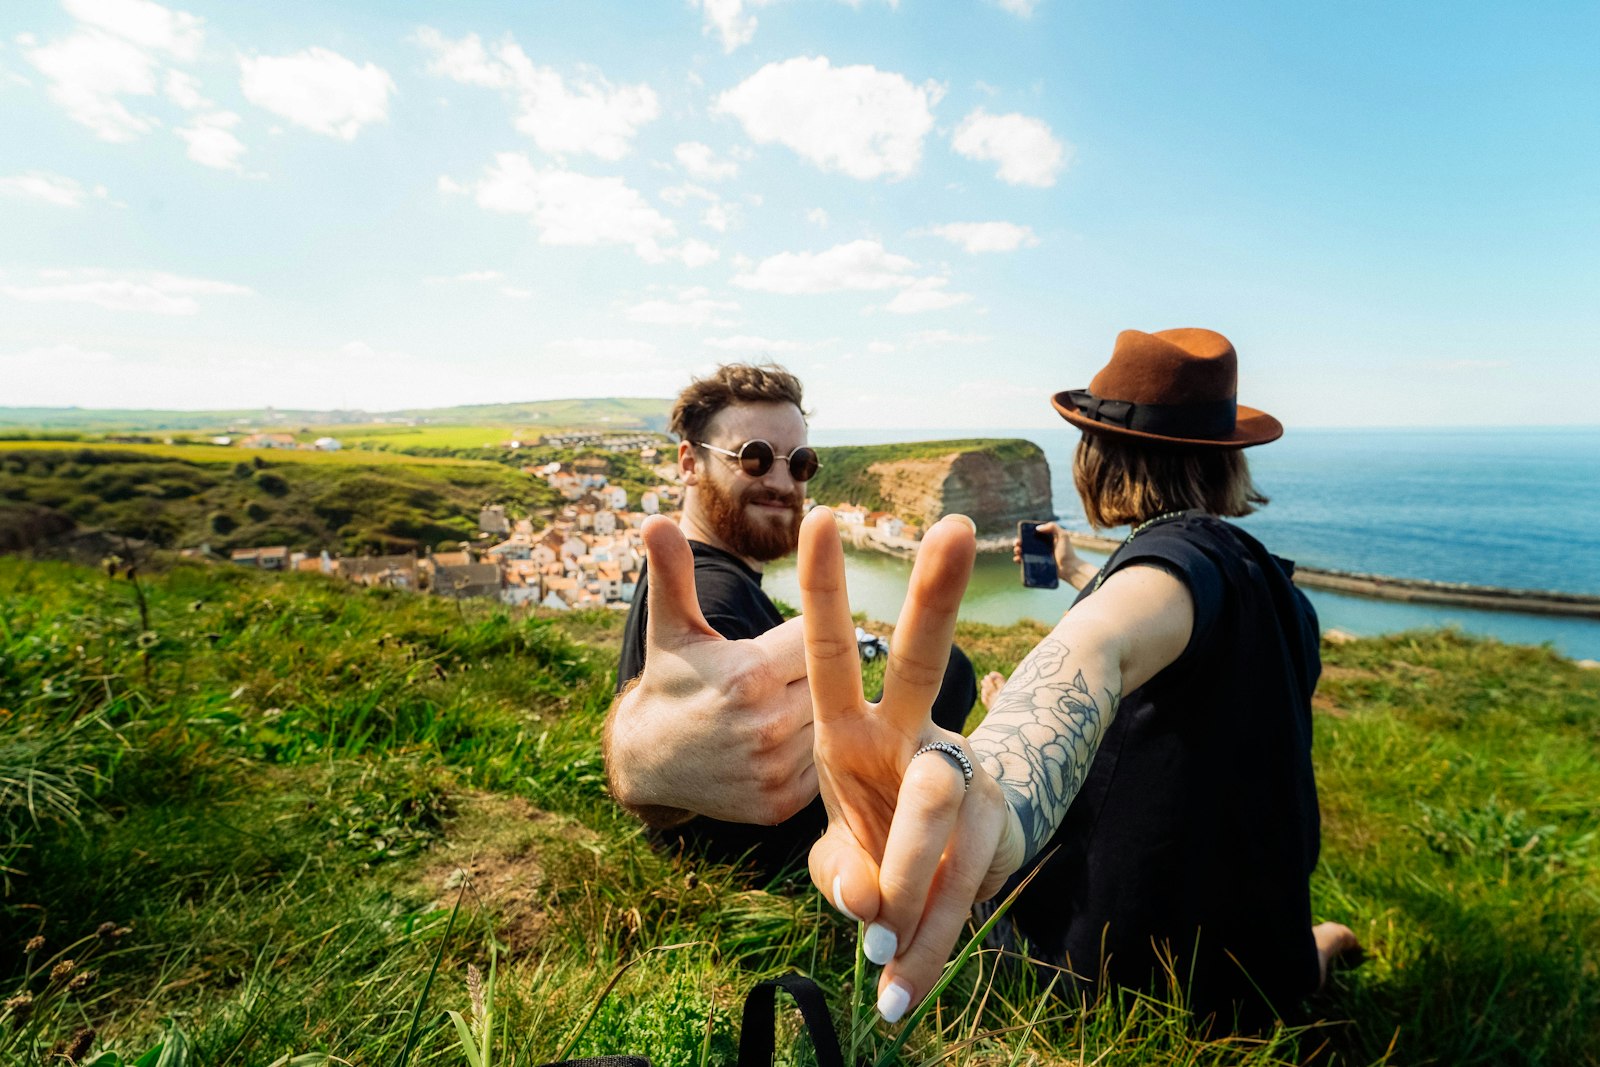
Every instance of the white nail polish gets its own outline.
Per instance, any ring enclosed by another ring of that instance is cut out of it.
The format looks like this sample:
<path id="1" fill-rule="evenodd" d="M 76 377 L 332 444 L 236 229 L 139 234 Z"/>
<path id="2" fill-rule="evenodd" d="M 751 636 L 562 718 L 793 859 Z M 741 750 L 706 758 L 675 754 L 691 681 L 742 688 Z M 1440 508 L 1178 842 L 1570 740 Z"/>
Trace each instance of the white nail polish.
<path id="1" fill-rule="evenodd" d="M 842 896 L 841 885 L 842 876 L 836 875 L 832 885 L 833 901 L 837 910 L 848 918 L 858 923 L 862 921 L 861 917 L 852 912 L 845 904 Z"/>
<path id="2" fill-rule="evenodd" d="M 880 966 L 888 964 L 894 957 L 897 949 L 897 938 L 893 931 L 875 922 L 867 927 L 864 937 L 864 953 L 871 962 Z"/>
<path id="3" fill-rule="evenodd" d="M 898 980 L 894 980 L 883 990 L 878 999 L 877 1010 L 885 1022 L 892 1024 L 900 1021 L 910 1004 L 910 990 Z"/>

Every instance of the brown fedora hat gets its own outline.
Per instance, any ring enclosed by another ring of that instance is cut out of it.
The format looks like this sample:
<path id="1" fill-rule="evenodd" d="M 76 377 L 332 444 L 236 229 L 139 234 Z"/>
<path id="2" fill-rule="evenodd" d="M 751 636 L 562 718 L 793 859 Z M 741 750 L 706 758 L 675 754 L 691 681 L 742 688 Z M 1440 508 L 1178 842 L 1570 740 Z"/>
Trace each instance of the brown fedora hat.
<path id="1" fill-rule="evenodd" d="M 1185 328 L 1148 333 L 1127 329 L 1118 336 L 1110 362 L 1091 380 L 1087 389 L 1062 391 L 1052 397 L 1053 406 L 1067 421 L 1090 433 L 1151 442 L 1215 448 L 1241 448 L 1267 443 L 1283 435 L 1282 423 L 1267 413 L 1237 404 L 1237 370 L 1235 349 L 1225 336 L 1207 329 Z"/>

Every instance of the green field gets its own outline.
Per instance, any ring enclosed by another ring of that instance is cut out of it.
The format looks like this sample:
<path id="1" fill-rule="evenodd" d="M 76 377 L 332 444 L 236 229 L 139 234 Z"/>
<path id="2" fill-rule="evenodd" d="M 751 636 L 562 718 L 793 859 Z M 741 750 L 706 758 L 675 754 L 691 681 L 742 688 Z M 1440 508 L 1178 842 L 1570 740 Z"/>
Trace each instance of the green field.
<path id="1" fill-rule="evenodd" d="M 665 1067 L 732 1062 L 738 999 L 756 977 L 795 967 L 819 977 L 843 1025 L 853 994 L 854 932 L 802 881 L 754 886 L 731 870 L 656 852 L 606 797 L 598 743 L 621 623 L 615 615 L 524 616 L 497 608 L 195 563 L 149 566 L 138 576 L 0 556 L 0 945 L 0 1063 L 34 1064 L 77 1039 L 129 1063 L 161 1042 L 172 1064 L 340 1063 L 472 1065 L 446 1010 L 471 1014 L 470 970 L 491 974 L 492 1063 L 534 1065 L 558 1056 L 634 1051 Z M 1326 845 L 1313 885 L 1315 917 L 1349 922 L 1370 954 L 1316 1005 L 1326 1023 L 1259 1042 L 1198 1040 L 1162 998 L 1108 1002 L 1080 1011 L 976 956 L 907 1045 L 903 1063 L 1266 1064 L 1301 1062 L 1483 1065 L 1594 1062 L 1600 1043 L 1600 760 L 1600 676 L 1546 651 L 1429 632 L 1328 647 L 1315 724 Z M 1043 630 L 962 624 L 958 637 L 980 670 L 1011 667 Z M 869 1052 L 887 1049 L 890 1029 L 866 1037 Z"/>
<path id="2" fill-rule="evenodd" d="M 205 446 L 76 446 L 38 442 L 0 442 L 0 546 L 31 544 L 25 531 L 74 525 L 151 542 L 166 549 L 208 546 L 220 553 L 236 547 L 283 545 L 313 553 L 323 549 L 344 554 L 419 550 L 477 538 L 479 510 L 486 504 L 503 504 L 515 515 L 551 507 L 557 498 L 547 485 L 505 465 L 474 460 L 438 459 L 365 451 L 244 450 Z"/>

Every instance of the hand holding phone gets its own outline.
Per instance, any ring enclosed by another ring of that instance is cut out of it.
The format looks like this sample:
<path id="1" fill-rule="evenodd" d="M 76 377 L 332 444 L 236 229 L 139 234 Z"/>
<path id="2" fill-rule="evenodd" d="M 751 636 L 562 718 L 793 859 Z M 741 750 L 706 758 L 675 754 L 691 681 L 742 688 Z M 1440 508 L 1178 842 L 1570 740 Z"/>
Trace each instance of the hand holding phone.
<path id="1" fill-rule="evenodd" d="M 1037 521 L 1024 521 L 1018 524 L 1019 537 L 1018 546 L 1024 587 L 1053 589 L 1059 587 L 1059 571 L 1054 552 L 1054 535 L 1041 534 L 1038 529 L 1043 524 Z"/>

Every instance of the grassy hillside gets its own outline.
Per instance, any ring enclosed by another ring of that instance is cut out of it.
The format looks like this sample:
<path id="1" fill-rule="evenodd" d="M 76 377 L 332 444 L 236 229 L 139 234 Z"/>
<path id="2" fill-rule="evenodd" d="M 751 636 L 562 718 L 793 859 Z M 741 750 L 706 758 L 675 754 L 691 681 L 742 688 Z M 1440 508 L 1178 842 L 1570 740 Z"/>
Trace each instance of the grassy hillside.
<path id="1" fill-rule="evenodd" d="M 210 544 L 214 550 L 273 544 L 354 554 L 366 551 L 399 551 L 476 537 L 479 508 L 497 502 L 519 511 L 554 503 L 549 487 L 505 466 L 488 463 L 424 459 L 372 453 L 258 452 L 191 446 L 68 447 L 0 442 L 0 526 L 21 521 L 37 522 L 37 507 L 65 514 L 81 526 L 97 527 L 171 548 Z M 30 505 L 29 516 L 18 515 L 20 505 Z"/>
<path id="2" fill-rule="evenodd" d="M 614 614 L 535 618 L 492 608 L 189 563 L 137 578 L 0 556 L 0 944 L 0 1063 L 35 1063 L 77 1038 L 130 1060 L 162 1041 L 202 1064 L 267 1064 L 291 1055 L 329 1053 L 353 1064 L 468 1064 L 445 1010 L 471 1012 L 470 967 L 493 976 L 494 1063 L 530 1065 L 565 1055 L 633 1051 L 665 1067 L 732 1062 L 737 999 L 755 978 L 795 966 L 820 977 L 839 1016 L 851 1000 L 854 934 L 806 885 L 752 886 L 729 870 L 655 852 L 605 796 L 598 740 L 621 622 Z M 1600 1042 L 1600 812 L 1600 677 L 1546 651 L 1422 632 L 1324 649 L 1329 664 L 1317 703 L 1317 761 L 1325 819 L 1324 853 L 1313 883 L 1315 917 L 1348 921 L 1369 946 L 1368 963 L 1342 975 L 1318 1007 L 1331 1022 L 1298 1038 L 1200 1043 L 1177 1010 L 1146 1000 L 1071 1011 L 984 960 L 968 968 L 909 1044 L 907 1063 L 1282 1064 L 1322 1051 L 1321 1063 L 1590 1063 Z M 1043 630 L 963 625 L 958 636 L 981 670 L 1012 666 Z"/>
<path id="3" fill-rule="evenodd" d="M 830 506 L 843 502 L 857 504 L 873 510 L 883 510 L 889 506 L 881 492 L 879 477 L 868 472 L 874 463 L 902 460 L 935 459 L 959 452 L 984 452 L 1003 462 L 1031 459 L 1042 454 L 1042 450 L 1032 442 L 1021 439 L 984 439 L 980 438 L 856 446 L 838 446 L 817 449 L 823 464 L 808 486 L 808 494 L 820 503 Z"/>

